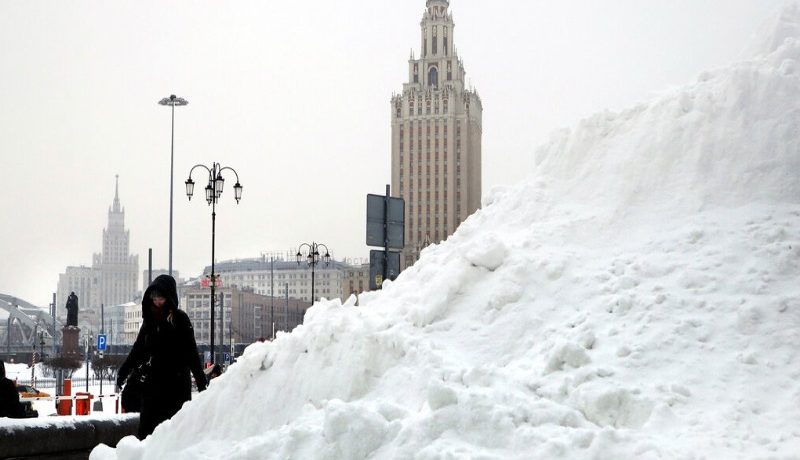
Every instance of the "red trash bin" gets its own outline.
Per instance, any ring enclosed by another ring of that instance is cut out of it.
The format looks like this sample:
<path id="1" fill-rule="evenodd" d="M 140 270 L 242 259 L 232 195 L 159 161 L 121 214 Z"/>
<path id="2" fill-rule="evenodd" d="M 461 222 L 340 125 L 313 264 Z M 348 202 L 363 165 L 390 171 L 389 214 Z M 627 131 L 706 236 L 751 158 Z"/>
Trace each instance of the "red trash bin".
<path id="1" fill-rule="evenodd" d="M 91 393 L 83 392 L 77 392 L 75 396 L 79 397 L 83 396 L 83 398 L 76 398 L 76 415 L 89 415 L 91 411 L 90 407 L 90 402 L 93 397 Z"/>
<path id="2" fill-rule="evenodd" d="M 58 400 L 56 403 L 57 415 L 71 415 L 72 411 L 72 401 L 69 399 L 65 399 L 63 400 Z"/>

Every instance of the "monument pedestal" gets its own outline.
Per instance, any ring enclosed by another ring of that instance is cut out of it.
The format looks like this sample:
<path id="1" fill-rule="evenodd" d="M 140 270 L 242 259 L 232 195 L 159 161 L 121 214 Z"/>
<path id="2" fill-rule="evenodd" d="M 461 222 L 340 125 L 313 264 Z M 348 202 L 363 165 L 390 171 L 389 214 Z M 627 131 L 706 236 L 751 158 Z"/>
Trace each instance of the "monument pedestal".
<path id="1" fill-rule="evenodd" d="M 65 326 L 62 330 L 63 337 L 62 350 L 62 355 L 67 357 L 80 358 L 80 349 L 79 344 L 80 328 L 73 326 Z"/>

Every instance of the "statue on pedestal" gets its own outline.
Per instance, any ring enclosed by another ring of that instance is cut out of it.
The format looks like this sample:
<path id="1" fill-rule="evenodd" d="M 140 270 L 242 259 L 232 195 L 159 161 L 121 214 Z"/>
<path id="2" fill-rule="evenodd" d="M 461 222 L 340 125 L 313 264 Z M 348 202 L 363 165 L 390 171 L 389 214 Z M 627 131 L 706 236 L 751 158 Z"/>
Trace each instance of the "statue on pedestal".
<path id="1" fill-rule="evenodd" d="M 77 327 L 78 323 L 78 298 L 74 292 L 71 292 L 67 300 L 66 305 L 67 313 L 67 317 L 66 326 L 73 326 Z"/>

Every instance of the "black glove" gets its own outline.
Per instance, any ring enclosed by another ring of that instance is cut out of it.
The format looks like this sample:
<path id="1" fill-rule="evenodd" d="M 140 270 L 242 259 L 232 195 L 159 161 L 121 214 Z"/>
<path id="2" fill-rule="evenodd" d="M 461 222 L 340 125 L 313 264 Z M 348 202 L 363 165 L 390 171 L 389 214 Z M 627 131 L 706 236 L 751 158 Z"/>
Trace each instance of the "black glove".
<path id="1" fill-rule="evenodd" d="M 207 387 L 207 380 L 204 374 L 198 379 L 196 379 L 196 385 L 198 389 L 198 393 L 204 391 Z"/>

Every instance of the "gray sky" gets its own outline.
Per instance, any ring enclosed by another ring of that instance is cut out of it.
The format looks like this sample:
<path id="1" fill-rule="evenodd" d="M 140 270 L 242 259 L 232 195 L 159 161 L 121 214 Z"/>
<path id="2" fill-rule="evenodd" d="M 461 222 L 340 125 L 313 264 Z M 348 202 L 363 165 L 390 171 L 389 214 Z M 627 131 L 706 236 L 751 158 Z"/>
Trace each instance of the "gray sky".
<path id="1" fill-rule="evenodd" d="M 174 269 L 194 277 L 210 262 L 210 209 L 199 195 L 188 203 L 182 186 L 192 164 L 217 162 L 237 168 L 244 188 L 243 201 L 235 205 L 229 180 L 217 213 L 217 260 L 258 256 L 261 252 L 290 249 L 313 240 L 326 243 L 336 258 L 365 256 L 365 194 L 382 193 L 390 178 L 390 96 L 403 88 L 410 49 L 419 55 L 419 26 L 425 0 L 255 1 L 0 1 L 0 158 L 4 167 L 0 256 L 0 291 L 45 306 L 56 289 L 58 275 L 69 265 L 91 265 L 92 254 L 99 251 L 114 191 L 114 174 L 120 174 L 120 195 L 131 236 L 131 252 L 140 256 L 140 271 L 147 267 L 147 247 L 153 247 L 155 267 L 167 267 L 170 123 L 170 111 L 156 102 L 172 93 L 189 99 L 189 106 L 176 109 L 175 144 Z M 701 72 L 739 60 L 762 22 L 773 15 L 784 0 L 514 0 L 510 1 L 450 0 L 456 26 L 453 37 L 469 79 L 483 99 L 483 177 L 485 194 L 492 186 L 519 183 L 532 169 L 532 151 L 554 131 L 602 109 L 622 109 L 673 86 L 691 82 Z"/>

